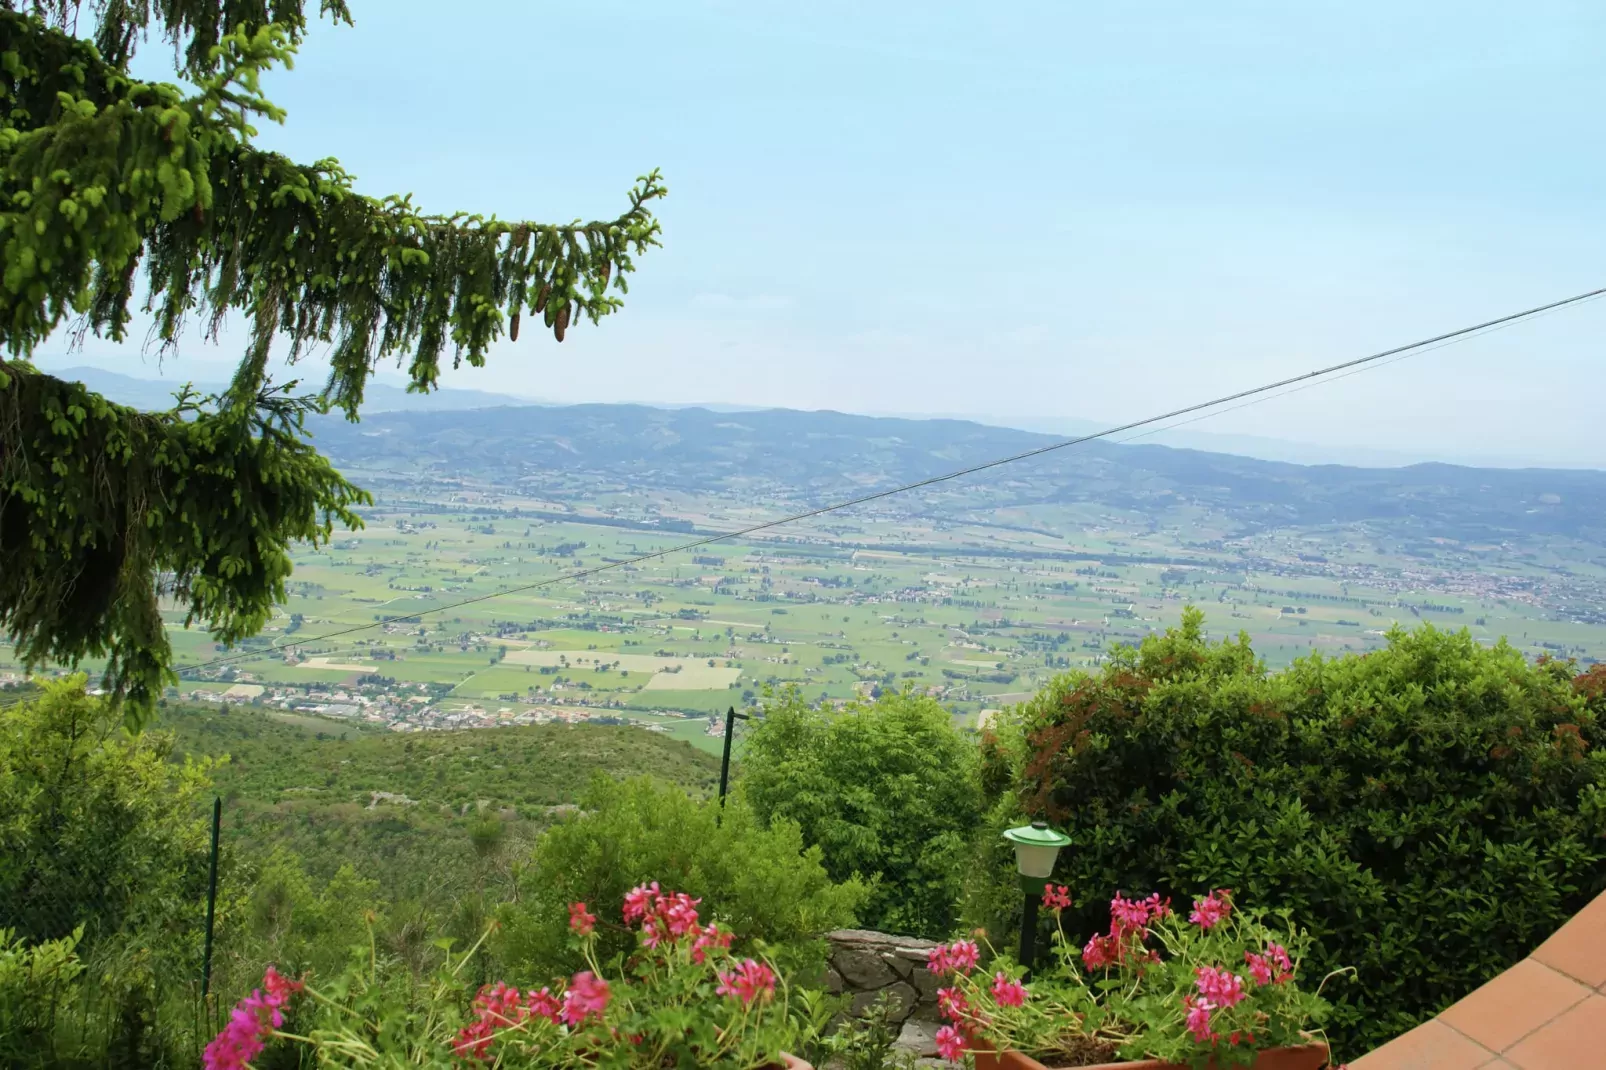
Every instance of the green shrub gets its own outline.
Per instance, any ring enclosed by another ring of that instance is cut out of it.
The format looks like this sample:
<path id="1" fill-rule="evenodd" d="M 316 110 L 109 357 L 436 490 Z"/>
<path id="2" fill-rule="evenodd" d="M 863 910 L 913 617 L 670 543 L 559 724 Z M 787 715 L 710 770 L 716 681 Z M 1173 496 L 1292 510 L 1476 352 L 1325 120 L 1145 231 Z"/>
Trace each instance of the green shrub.
<path id="1" fill-rule="evenodd" d="M 70 986 L 53 979 L 56 990 L 31 996 L 48 1000 L 51 1028 L 24 1033 L 36 1047 L 12 1062 L 58 1066 L 147 1067 L 192 1064 L 199 1057 L 195 1027 L 201 975 L 208 832 L 203 800 L 207 766 L 173 761 L 171 738 L 163 733 L 128 734 L 119 711 L 85 692 L 82 675 L 47 684 L 37 698 L 0 710 L 0 929 L 11 931 L 12 978 L 38 975 L 39 956 L 71 937 L 78 970 Z M 28 956 L 29 970 L 21 973 L 21 956 Z"/>
<path id="2" fill-rule="evenodd" d="M 131 735 L 122 728 L 122 716 L 103 700 L 86 694 L 82 675 L 48 684 L 39 698 L 0 709 L 0 926 L 33 941 L 59 939 L 83 925 L 85 950 L 122 932 L 164 930 L 182 924 L 178 915 L 199 916 L 205 893 L 209 834 L 200 799 L 207 784 L 205 765 L 171 762 L 172 740 L 162 732 Z"/>
<path id="3" fill-rule="evenodd" d="M 58 1051 L 58 1021 L 74 1002 L 82 967 L 75 951 L 80 933 L 29 946 L 6 929 L 0 929 L 0 1060 L 7 1067 L 44 1066 L 73 1058 L 70 1052 Z"/>
<path id="4" fill-rule="evenodd" d="M 525 983 L 582 967 L 568 936 L 568 903 L 585 902 L 601 918 L 599 954 L 605 959 L 632 947 L 631 933 L 618 922 L 624 894 L 638 884 L 651 881 L 702 899 L 701 914 L 734 932 L 739 943 L 761 938 L 786 968 L 805 971 L 824 960 L 820 933 L 852 924 L 865 890 L 856 882 L 833 883 L 822 866 L 818 848 L 806 848 L 796 825 L 781 820 L 761 828 L 746 805 L 732 798 L 722 812 L 716 803 L 693 798 L 680 788 L 643 778 L 617 782 L 599 778 L 582 802 L 582 811 L 556 824 L 539 839 L 527 869 L 518 880 L 516 901 L 501 908 L 502 931 L 494 947 L 510 982 Z"/>
<path id="5" fill-rule="evenodd" d="M 906 691 L 833 711 L 810 709 L 795 688 L 770 697 L 748 738 L 742 760 L 740 790 L 764 821 L 796 821 L 808 843 L 820 847 L 827 871 L 836 881 L 858 876 L 871 882 L 871 895 L 861 914 L 864 924 L 878 929 L 921 936 L 946 936 L 952 931 L 970 838 L 982 813 L 975 747 L 954 728 L 951 715 L 934 700 Z"/>
<path id="6" fill-rule="evenodd" d="M 1394 630 L 1384 650 L 1332 660 L 1314 655 L 1269 675 L 1244 636 L 1213 645 L 1202 638 L 1202 615 L 1190 608 L 1181 628 L 1116 653 L 1101 673 L 1063 675 L 1016 713 L 1013 739 L 1017 791 L 994 807 L 995 826 L 1022 814 L 1049 819 L 1073 837 L 1055 873 L 1078 900 L 1066 928 L 1085 937 L 1098 929 L 1111 889 L 1179 895 L 1201 887 L 1230 887 L 1242 903 L 1289 910 L 1318 943 L 1306 976 L 1353 965 L 1357 978 L 1328 988 L 1336 1007 L 1329 1027 L 1344 1054 L 1356 1053 L 1410 1028 L 1524 956 L 1606 885 L 1606 760 L 1599 748 L 1605 692 L 1559 663 L 1531 665 L 1509 646 L 1481 647 L 1465 633 Z M 992 827 L 971 895 L 973 919 L 1007 929 L 1011 862 Z"/>

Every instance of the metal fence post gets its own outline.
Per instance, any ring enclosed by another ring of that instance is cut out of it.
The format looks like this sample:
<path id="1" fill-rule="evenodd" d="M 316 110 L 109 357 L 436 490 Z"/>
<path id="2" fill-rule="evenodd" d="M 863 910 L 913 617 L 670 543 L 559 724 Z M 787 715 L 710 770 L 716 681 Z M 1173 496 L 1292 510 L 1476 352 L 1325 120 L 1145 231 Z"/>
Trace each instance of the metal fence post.
<path id="1" fill-rule="evenodd" d="M 721 813 L 728 789 L 729 768 L 731 756 L 734 724 L 737 719 L 747 720 L 749 715 L 737 713 L 732 705 L 727 711 L 718 799 Z"/>
<path id="2" fill-rule="evenodd" d="M 219 839 L 222 799 L 215 795 L 212 818 L 208 891 L 205 930 L 202 1001 L 209 995 L 214 939 L 214 927 L 218 869 Z"/>

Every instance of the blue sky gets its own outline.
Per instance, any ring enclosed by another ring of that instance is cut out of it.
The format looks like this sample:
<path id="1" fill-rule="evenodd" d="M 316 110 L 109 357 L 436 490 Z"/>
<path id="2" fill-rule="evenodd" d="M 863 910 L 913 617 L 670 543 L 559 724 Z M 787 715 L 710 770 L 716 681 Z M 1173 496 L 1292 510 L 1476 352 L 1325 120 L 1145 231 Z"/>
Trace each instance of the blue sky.
<path id="1" fill-rule="evenodd" d="M 635 175 L 662 166 L 672 194 L 662 207 L 665 247 L 642 258 L 626 311 L 557 345 L 536 331 L 450 383 L 562 401 L 715 401 L 874 412 L 972 414 L 1033 425 L 1132 418 L 1606 284 L 1606 167 L 1595 109 L 1606 94 L 1606 6 L 1586 3 L 1120 3 L 695 3 L 352 0 L 357 26 L 316 29 L 291 72 L 271 78 L 268 93 L 291 114 L 262 140 L 305 160 L 337 155 L 368 193 L 412 191 L 425 206 L 550 220 L 614 215 Z M 1606 465 L 1599 396 L 1606 303 L 1597 303 L 1196 425 L 1200 429 L 1447 457 Z M 156 370 L 93 340 L 82 357 L 45 351 L 41 364 L 95 363 L 142 375 Z M 194 341 L 168 373 L 203 376 L 236 353 Z"/>

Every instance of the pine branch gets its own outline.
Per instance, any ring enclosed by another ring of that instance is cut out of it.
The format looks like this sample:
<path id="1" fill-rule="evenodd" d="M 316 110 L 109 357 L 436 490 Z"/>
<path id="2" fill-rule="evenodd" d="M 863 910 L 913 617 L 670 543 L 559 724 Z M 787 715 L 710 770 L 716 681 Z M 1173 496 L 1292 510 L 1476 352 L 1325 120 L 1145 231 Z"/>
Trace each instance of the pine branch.
<path id="1" fill-rule="evenodd" d="M 0 76 L 8 114 L 0 131 L 0 245 L 7 267 L 0 293 L 0 328 L 9 351 L 21 357 L 75 314 L 87 314 L 87 328 L 118 340 L 126 334 L 136 264 L 143 259 L 159 343 L 173 345 L 192 315 L 204 316 L 212 330 L 230 309 L 259 318 L 258 337 L 288 336 L 292 360 L 314 344 L 332 346 L 329 396 L 352 416 L 360 405 L 367 376 L 379 359 L 406 355 L 413 389 L 432 389 L 448 345 L 454 362 L 478 366 L 503 332 L 516 339 L 523 315 L 538 315 L 559 341 L 584 317 L 596 322 L 621 307 L 635 255 L 658 243 L 659 225 L 649 205 L 666 192 L 656 171 L 637 180 L 626 212 L 612 220 L 559 225 L 423 213 L 406 197 L 373 198 L 353 192 L 351 177 L 330 159 L 308 167 L 252 147 L 249 115 L 278 116 L 255 88 L 259 71 L 290 56 L 286 36 L 276 28 L 227 36 L 214 52 L 215 70 L 191 98 L 171 86 L 137 82 L 99 60 L 88 46 L 21 16 L 0 12 L 0 33 L 18 43 Z M 266 353 L 253 345 L 241 371 L 265 365 Z M 249 390 L 261 377 L 248 373 L 241 385 Z"/>
<path id="2" fill-rule="evenodd" d="M 173 675 L 161 600 L 172 599 L 226 645 L 256 633 L 284 599 L 292 544 L 328 540 L 335 524 L 361 526 L 354 508 L 371 500 L 310 446 L 302 419 L 332 402 L 355 419 L 369 374 L 380 358 L 407 358 L 412 389 L 432 389 L 444 355 L 479 366 L 503 331 L 516 340 L 522 315 L 538 315 L 559 341 L 584 317 L 596 322 L 618 309 L 636 256 L 659 241 L 650 203 L 666 193 L 656 172 L 637 180 L 626 212 L 614 220 L 557 225 L 421 212 L 407 197 L 364 197 L 333 159 L 308 166 L 254 148 L 252 122 L 283 118 L 258 88 L 261 71 L 288 60 L 301 23 L 220 34 L 206 12 L 302 10 L 298 0 L 161 0 L 166 26 L 216 44 L 191 63 L 197 93 L 133 79 L 87 43 L 0 6 L 0 344 L 14 358 L 0 363 L 0 623 L 29 667 L 106 658 L 105 682 L 137 724 Z M 57 329 L 123 339 L 141 264 L 158 342 L 171 346 L 194 315 L 214 333 L 231 309 L 251 317 L 250 339 L 228 392 L 203 400 L 185 392 L 169 412 L 149 414 L 117 406 L 81 386 L 41 374 L 24 359 Z M 293 360 L 313 346 L 331 346 L 331 377 L 321 398 L 296 398 L 266 382 L 269 348 L 279 334 L 288 337 Z M 102 26 L 147 27 L 154 0 L 104 0 Z M 65 19 L 78 3 L 37 3 Z M 134 38 L 125 34 L 113 50 L 125 60 Z"/>
<path id="3" fill-rule="evenodd" d="M 181 69 L 192 77 L 208 71 L 213 49 L 218 46 L 227 31 L 242 29 L 251 34 L 272 23 L 284 28 L 292 44 L 298 44 L 306 30 L 308 0 L 93 0 L 94 29 L 89 35 L 105 58 L 117 67 L 126 67 L 138 45 L 155 31 L 168 41 L 182 61 Z M 21 6 L 49 24 L 74 36 L 90 27 L 80 24 L 85 0 L 22 0 Z M 350 25 L 353 20 L 345 0 L 319 0 L 319 13 L 334 22 Z M 0 0 L 0 7 L 14 11 L 19 5 L 13 0 Z"/>
<path id="4" fill-rule="evenodd" d="M 137 723 L 173 676 L 161 602 L 170 599 L 186 611 L 185 624 L 203 621 L 217 641 L 230 644 L 259 631 L 285 596 L 292 543 L 328 541 L 336 522 L 351 529 L 362 525 L 353 509 L 372 499 L 345 479 L 305 439 L 303 417 L 323 407 L 316 399 L 293 397 L 291 384 L 243 400 L 183 394 L 170 412 L 146 413 L 110 403 L 84 386 L 44 375 L 23 362 L 0 362 L 0 614 L 19 655 L 29 667 L 106 658 L 105 684 L 117 697 L 128 696 L 130 719 Z"/>

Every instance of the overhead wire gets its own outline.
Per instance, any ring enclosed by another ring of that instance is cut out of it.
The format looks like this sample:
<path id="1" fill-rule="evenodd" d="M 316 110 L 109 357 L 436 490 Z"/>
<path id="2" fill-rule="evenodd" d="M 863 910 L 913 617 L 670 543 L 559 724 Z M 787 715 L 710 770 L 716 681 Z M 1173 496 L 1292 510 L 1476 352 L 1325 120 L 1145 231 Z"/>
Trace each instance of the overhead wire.
<path id="1" fill-rule="evenodd" d="M 1605 286 L 1383 350 L 1090 433 L 1069 438 L 930 477 L 860 495 L 725 532 L 716 533 L 661 549 L 509 588 L 391 616 L 310 637 L 297 644 L 304 647 L 361 632 L 551 586 L 576 582 L 597 574 L 650 561 L 750 535 L 972 475 L 1141 428 L 1154 428 L 1152 434 L 1196 421 L 1192 420 L 1156 427 L 1179 417 L 1200 414 L 1198 420 L 1342 378 L 1373 366 L 1381 366 L 1566 307 L 1577 305 L 1606 294 Z M 264 656 L 264 650 L 245 650 L 174 669 L 177 673 L 192 672 Z M 1246 405 L 1220 408 L 1242 400 Z"/>

